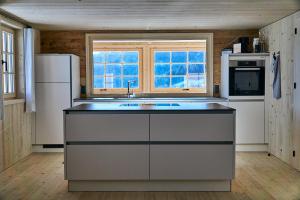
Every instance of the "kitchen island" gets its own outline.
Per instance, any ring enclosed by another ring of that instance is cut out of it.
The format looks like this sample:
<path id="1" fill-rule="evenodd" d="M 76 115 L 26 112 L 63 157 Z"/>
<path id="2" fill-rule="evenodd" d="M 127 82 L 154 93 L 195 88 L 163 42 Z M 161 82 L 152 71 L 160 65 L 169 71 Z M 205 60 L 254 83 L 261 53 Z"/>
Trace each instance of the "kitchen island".
<path id="1" fill-rule="evenodd" d="M 144 104 L 134 103 L 125 103 L 121 104 L 83 104 L 64 110 L 65 179 L 69 182 L 69 191 L 230 191 L 231 181 L 234 177 L 235 171 L 235 110 L 215 103 L 186 104 L 180 103 L 148 103 Z"/>

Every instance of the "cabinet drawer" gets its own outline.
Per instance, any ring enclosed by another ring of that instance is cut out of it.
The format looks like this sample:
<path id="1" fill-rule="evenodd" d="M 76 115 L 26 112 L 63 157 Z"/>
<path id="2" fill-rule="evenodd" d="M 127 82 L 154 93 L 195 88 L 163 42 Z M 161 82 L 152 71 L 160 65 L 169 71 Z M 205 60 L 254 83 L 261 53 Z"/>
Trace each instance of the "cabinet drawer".
<path id="1" fill-rule="evenodd" d="M 153 141 L 234 141 L 234 114 L 151 114 L 150 117 L 150 140 Z"/>
<path id="2" fill-rule="evenodd" d="M 66 114 L 66 120 L 65 124 L 66 132 L 66 141 L 149 141 L 149 115 L 143 114 L 79 114 L 75 114 Z"/>
<path id="3" fill-rule="evenodd" d="M 67 179 L 70 180 L 149 180 L 149 145 L 67 145 L 66 154 Z"/>
<path id="4" fill-rule="evenodd" d="M 232 179 L 234 175 L 234 145 L 151 145 L 150 150 L 150 180 L 225 180 Z"/>

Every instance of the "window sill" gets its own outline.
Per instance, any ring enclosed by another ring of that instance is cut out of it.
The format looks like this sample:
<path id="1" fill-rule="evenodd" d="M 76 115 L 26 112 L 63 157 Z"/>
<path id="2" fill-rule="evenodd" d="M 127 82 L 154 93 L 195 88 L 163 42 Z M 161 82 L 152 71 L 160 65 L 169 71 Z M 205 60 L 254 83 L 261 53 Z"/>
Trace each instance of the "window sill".
<path id="1" fill-rule="evenodd" d="M 24 103 L 25 101 L 25 99 L 5 99 L 4 102 L 4 106 L 15 104 Z"/>

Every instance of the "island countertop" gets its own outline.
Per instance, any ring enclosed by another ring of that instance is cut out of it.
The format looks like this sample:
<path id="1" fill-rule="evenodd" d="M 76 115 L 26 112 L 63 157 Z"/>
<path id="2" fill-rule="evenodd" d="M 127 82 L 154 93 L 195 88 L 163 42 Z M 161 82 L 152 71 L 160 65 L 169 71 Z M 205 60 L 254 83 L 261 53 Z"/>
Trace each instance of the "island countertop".
<path id="1" fill-rule="evenodd" d="M 235 109 L 228 107 L 222 105 L 217 103 L 199 103 L 195 104 L 181 103 L 131 103 L 109 104 L 99 104 L 94 103 L 90 104 L 83 104 L 63 110 L 67 113 L 72 112 L 89 112 L 112 113 L 207 113 L 216 112 L 214 113 L 225 112 L 231 112 L 235 111 Z"/>

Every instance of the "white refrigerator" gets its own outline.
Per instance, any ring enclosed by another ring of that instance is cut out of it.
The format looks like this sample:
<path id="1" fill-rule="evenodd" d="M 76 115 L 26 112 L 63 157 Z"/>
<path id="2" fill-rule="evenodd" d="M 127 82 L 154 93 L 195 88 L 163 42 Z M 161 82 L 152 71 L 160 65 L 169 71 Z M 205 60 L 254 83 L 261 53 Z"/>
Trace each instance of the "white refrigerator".
<path id="1" fill-rule="evenodd" d="M 36 106 L 35 135 L 33 139 L 33 144 L 46 145 L 58 145 L 63 144 L 63 109 L 68 108 L 73 106 L 73 99 L 80 97 L 80 70 L 79 57 L 71 54 L 38 54 L 35 61 L 36 101 Z"/>

